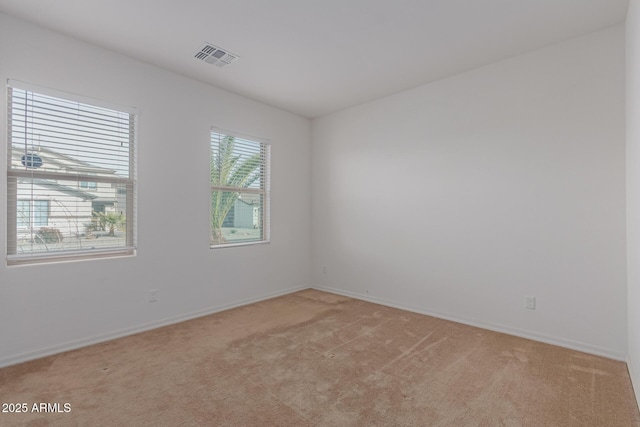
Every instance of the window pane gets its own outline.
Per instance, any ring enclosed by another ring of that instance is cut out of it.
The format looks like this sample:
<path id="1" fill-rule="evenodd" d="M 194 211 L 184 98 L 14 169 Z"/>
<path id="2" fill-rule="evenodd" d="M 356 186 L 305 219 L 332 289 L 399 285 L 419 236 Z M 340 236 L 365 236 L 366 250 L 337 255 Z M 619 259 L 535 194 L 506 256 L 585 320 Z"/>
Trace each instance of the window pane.
<path id="1" fill-rule="evenodd" d="M 213 213 L 213 221 L 222 224 L 218 229 L 213 229 L 215 233 L 212 236 L 212 244 L 217 244 L 251 242 L 256 242 L 264 240 L 262 214 L 263 196 L 258 194 L 244 193 L 237 193 L 218 191 L 212 191 L 212 206 L 217 206 L 219 209 L 212 209 Z"/>
<path id="2" fill-rule="evenodd" d="M 212 139 L 211 172 L 211 183 L 214 185 L 241 188 L 261 188 L 261 143 L 238 138 L 227 135 L 213 134 Z"/>
<path id="3" fill-rule="evenodd" d="M 35 200 L 34 203 L 34 214 L 33 223 L 35 227 L 42 226 L 48 226 L 49 206 L 49 202 L 46 200 Z"/>
<path id="4" fill-rule="evenodd" d="M 130 114 L 13 88 L 11 89 L 10 108 L 12 169 L 33 169 L 45 172 L 76 174 L 80 173 L 107 176 L 129 176 L 130 141 L 133 122 Z M 43 155 L 53 158 L 54 161 L 44 162 Z"/>
<path id="5" fill-rule="evenodd" d="M 33 254 L 56 251 L 69 251 L 116 248 L 126 246 L 126 231 L 127 193 L 126 186 L 114 186 L 110 184 L 100 184 L 98 191 L 90 192 L 79 189 L 78 181 L 19 178 L 17 187 L 18 197 L 22 199 L 28 196 L 37 197 L 38 201 L 18 200 L 17 233 L 17 243 L 16 254 Z"/>

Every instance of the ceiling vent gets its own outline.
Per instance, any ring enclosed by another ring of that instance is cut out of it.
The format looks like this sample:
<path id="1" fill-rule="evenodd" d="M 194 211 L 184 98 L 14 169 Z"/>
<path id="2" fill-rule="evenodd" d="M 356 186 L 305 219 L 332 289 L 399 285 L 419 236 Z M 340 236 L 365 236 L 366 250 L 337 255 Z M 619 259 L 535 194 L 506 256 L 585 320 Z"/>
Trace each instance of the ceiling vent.
<path id="1" fill-rule="evenodd" d="M 223 67 L 235 61 L 239 58 L 238 55 L 231 53 L 225 49 L 223 49 L 209 43 L 205 43 L 204 47 L 198 52 L 194 56 L 196 58 L 208 63 L 219 67 Z"/>

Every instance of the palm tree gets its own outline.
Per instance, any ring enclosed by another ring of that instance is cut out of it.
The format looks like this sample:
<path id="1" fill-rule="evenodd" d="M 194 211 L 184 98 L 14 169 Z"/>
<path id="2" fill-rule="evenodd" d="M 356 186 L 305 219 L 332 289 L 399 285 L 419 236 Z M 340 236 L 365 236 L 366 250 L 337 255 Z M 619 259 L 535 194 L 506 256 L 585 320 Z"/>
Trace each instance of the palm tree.
<path id="1" fill-rule="evenodd" d="M 124 228 L 126 224 L 126 217 L 121 213 L 117 213 L 111 212 L 107 213 L 103 212 L 95 212 L 95 211 L 91 214 L 98 219 L 100 226 L 104 228 L 108 227 L 108 236 L 115 236 L 115 230 L 117 229 Z"/>
<path id="2" fill-rule="evenodd" d="M 211 183 L 212 187 L 211 206 L 211 237 L 213 245 L 227 242 L 222 234 L 223 222 L 241 193 L 237 191 L 224 191 L 233 188 L 238 189 L 247 188 L 260 178 L 260 169 L 261 157 L 259 152 L 244 158 L 234 152 L 235 138 L 231 136 L 224 136 L 216 147 L 212 146 L 211 159 Z"/>

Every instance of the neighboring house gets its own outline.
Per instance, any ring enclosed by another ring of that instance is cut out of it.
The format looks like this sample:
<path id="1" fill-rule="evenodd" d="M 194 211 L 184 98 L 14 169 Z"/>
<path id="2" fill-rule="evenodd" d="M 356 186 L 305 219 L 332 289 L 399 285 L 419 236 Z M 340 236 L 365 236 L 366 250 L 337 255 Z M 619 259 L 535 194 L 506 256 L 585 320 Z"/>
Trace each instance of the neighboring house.
<path id="1" fill-rule="evenodd" d="M 261 195 L 257 194 L 242 194 L 234 203 L 234 204 L 225 218 L 223 223 L 223 227 L 243 228 L 250 228 L 252 229 L 259 228 L 260 214 L 260 199 Z"/>
<path id="2" fill-rule="evenodd" d="M 19 241 L 28 240 L 42 228 L 53 229 L 63 237 L 75 237 L 87 234 L 95 220 L 91 212 L 118 212 L 125 207 L 124 192 L 120 192 L 113 184 L 99 182 L 100 177 L 113 176 L 116 171 L 99 167 L 47 148 L 37 148 L 28 152 L 32 159 L 38 159 L 32 163 L 37 170 L 47 172 L 63 172 L 69 175 L 69 180 L 37 178 L 18 178 L 17 191 L 17 236 Z M 12 165 L 17 168 L 25 168 L 25 163 L 23 157 L 18 150 L 12 150 Z M 96 175 L 96 181 L 78 181 L 73 174 Z"/>

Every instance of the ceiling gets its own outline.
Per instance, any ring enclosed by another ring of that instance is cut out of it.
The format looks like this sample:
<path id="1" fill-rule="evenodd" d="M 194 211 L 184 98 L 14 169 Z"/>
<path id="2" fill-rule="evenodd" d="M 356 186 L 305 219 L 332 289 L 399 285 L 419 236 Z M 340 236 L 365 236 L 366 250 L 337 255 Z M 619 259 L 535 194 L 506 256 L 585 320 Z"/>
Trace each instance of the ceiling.
<path id="1" fill-rule="evenodd" d="M 0 0 L 0 11 L 210 84 L 309 118 L 313 118 L 414 87 L 521 53 L 624 22 L 629 0 L 179 0 Z M 198 60 L 194 56 L 207 41 L 238 55 L 240 59 L 222 68 Z"/>

